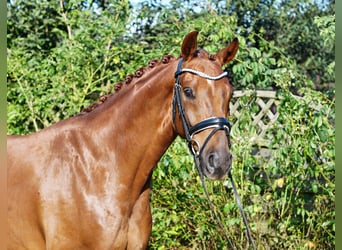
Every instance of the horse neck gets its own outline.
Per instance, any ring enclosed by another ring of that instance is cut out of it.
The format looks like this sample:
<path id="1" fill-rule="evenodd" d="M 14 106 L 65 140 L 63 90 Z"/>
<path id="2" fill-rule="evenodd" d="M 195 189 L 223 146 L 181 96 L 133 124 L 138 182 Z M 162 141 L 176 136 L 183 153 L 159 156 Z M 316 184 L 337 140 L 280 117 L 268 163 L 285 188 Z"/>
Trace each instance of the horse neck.
<path id="1" fill-rule="evenodd" d="M 102 106 L 90 113 L 86 122 L 89 131 L 94 131 L 94 135 L 101 140 L 101 147 L 106 147 L 115 157 L 115 164 L 121 168 L 125 168 L 125 172 L 128 182 L 139 182 L 142 186 L 150 174 L 153 168 L 175 138 L 176 134 L 173 126 L 172 115 L 172 102 L 174 78 L 174 73 L 176 69 L 177 61 L 173 61 L 166 65 L 160 65 L 148 72 L 135 82 L 130 85 L 124 87 L 116 93 L 106 102 Z M 130 179 L 128 176 L 136 176 L 139 180 Z"/>

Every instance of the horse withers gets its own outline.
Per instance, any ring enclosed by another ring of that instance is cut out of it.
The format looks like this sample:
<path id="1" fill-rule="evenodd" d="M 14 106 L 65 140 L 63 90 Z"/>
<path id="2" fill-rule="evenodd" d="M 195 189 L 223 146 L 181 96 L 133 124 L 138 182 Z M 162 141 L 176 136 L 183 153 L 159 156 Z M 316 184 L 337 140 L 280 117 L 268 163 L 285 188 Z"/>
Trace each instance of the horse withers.
<path id="1" fill-rule="evenodd" d="M 232 60 L 238 49 L 238 42 L 236 38 L 228 45 L 213 56 L 202 49 L 197 49 L 197 31 L 188 34 L 183 40 L 180 57 L 164 56 L 161 61 L 153 60 L 147 66 L 126 77 L 125 81 L 117 84 L 115 93 L 101 98 L 78 115 L 59 122 L 36 133 L 25 136 L 8 136 L 7 144 L 8 174 L 8 199 L 9 249 L 143 249 L 147 247 L 152 225 L 149 197 L 151 177 L 153 168 L 178 134 L 187 139 L 192 151 L 198 156 L 201 171 L 208 179 L 220 179 L 226 176 L 231 163 L 231 157 L 227 135 L 229 131 L 227 117 L 229 103 L 233 90 L 227 78 L 222 70 L 222 66 Z"/>

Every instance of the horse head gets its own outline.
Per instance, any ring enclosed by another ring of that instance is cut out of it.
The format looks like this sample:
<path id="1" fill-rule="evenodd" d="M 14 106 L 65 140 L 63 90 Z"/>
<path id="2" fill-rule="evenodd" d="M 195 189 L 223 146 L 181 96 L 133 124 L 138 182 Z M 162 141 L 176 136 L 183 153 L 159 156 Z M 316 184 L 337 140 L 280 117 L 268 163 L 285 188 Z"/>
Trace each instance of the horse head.
<path id="1" fill-rule="evenodd" d="M 197 48 L 197 31 L 193 31 L 184 38 L 181 49 L 181 57 L 175 75 L 176 79 L 173 102 L 173 117 L 175 129 L 181 136 L 186 138 L 192 152 L 198 161 L 200 174 L 204 174 L 208 179 L 221 179 L 225 177 L 230 169 L 232 158 L 230 151 L 230 144 L 229 133 L 230 127 L 229 122 L 226 118 L 229 111 L 229 102 L 233 92 L 233 88 L 226 76 L 228 74 L 222 70 L 222 66 L 228 63 L 234 58 L 239 46 L 238 40 L 236 38 L 226 47 L 222 49 L 215 55 L 211 55 L 204 50 Z"/>

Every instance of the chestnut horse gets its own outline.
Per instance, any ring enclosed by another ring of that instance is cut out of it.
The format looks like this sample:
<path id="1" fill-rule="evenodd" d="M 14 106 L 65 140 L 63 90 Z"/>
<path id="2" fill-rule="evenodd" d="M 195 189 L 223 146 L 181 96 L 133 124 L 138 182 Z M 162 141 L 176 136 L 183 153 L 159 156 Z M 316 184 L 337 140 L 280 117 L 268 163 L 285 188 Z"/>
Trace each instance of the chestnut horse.
<path id="1" fill-rule="evenodd" d="M 197 32 L 193 31 L 185 37 L 182 44 L 180 57 L 164 56 L 161 61 L 153 60 L 148 66 L 137 71 L 134 76 L 127 77 L 125 82 L 117 84 L 115 93 L 102 99 L 78 115 L 59 122 L 36 133 L 25 136 L 9 136 L 7 141 L 8 163 L 8 197 L 9 249 L 102 249 L 145 249 L 148 244 L 152 223 L 149 199 L 151 176 L 154 167 L 177 135 L 188 138 L 194 152 L 201 147 L 199 159 L 201 170 L 208 179 L 221 179 L 226 176 L 231 163 L 231 157 L 226 131 L 228 108 L 233 89 L 221 67 L 232 60 L 238 49 L 237 38 L 215 55 L 197 48 Z M 213 133 L 215 122 L 219 123 L 220 130 Z M 175 88 L 175 72 L 177 80 Z"/>

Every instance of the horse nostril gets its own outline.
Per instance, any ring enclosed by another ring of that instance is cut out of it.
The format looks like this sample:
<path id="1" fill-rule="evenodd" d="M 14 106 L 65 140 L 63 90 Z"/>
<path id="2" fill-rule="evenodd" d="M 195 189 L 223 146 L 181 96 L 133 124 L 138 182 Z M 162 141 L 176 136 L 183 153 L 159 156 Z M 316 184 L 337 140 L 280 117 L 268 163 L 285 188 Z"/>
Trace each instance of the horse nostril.
<path id="1" fill-rule="evenodd" d="M 217 154 L 214 152 L 210 154 L 208 158 L 208 169 L 214 171 L 215 167 L 216 169 L 217 161 Z"/>
<path id="2" fill-rule="evenodd" d="M 210 179 L 220 179 L 224 177 L 230 169 L 232 160 L 232 156 L 229 152 L 223 151 L 209 151 L 207 155 L 206 153 L 206 158 L 202 158 L 201 165 L 202 170 L 203 170 L 205 175 Z"/>

